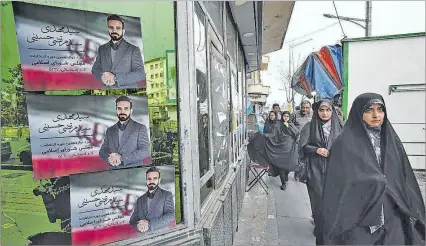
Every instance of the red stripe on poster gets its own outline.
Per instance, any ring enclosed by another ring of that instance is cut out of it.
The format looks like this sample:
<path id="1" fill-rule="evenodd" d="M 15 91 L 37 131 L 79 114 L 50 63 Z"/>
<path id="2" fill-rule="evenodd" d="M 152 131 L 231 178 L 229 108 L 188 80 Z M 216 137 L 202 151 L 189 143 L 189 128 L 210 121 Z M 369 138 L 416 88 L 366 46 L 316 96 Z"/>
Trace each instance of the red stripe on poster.
<path id="1" fill-rule="evenodd" d="M 47 71 L 22 68 L 24 87 L 25 91 L 37 91 L 60 90 L 78 90 L 101 89 L 105 89 L 99 81 L 90 73 L 63 72 L 51 72 Z M 138 88 L 146 88 L 146 81 L 137 82 Z"/>
<path id="2" fill-rule="evenodd" d="M 33 156 L 33 172 L 35 180 L 58 177 L 67 176 L 71 174 L 84 173 L 103 171 L 110 170 L 109 164 L 104 161 L 100 156 L 86 156 L 76 157 L 69 159 L 51 159 L 53 158 L 45 159 L 38 158 L 35 156 Z M 152 163 L 152 158 L 151 157 L 144 159 L 142 165 L 147 165 Z"/>
<path id="3" fill-rule="evenodd" d="M 131 238 L 137 236 L 138 232 L 132 227 L 128 224 L 124 224 L 122 225 L 118 225 L 105 228 L 101 229 L 91 230 L 84 230 L 80 231 L 72 232 L 72 245 L 99 245 L 112 242 Z"/>

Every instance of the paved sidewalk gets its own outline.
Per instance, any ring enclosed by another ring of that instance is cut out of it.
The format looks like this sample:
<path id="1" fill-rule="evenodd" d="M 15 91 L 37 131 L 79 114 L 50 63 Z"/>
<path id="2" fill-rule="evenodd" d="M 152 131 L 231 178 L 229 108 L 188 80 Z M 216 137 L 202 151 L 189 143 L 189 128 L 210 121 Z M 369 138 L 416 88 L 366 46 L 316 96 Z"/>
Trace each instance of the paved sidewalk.
<path id="1" fill-rule="evenodd" d="M 253 245 L 315 245 L 315 238 L 313 235 L 313 226 L 311 223 L 311 212 L 309 198 L 305 184 L 295 181 L 291 172 L 286 191 L 279 190 L 280 182 L 279 177 L 269 177 L 265 175 L 265 180 L 269 187 L 268 191 L 269 195 L 261 188 L 260 184 L 256 184 L 246 195 L 244 199 L 243 206 L 239 220 L 238 231 L 234 239 L 234 246 Z"/>
<path id="2" fill-rule="evenodd" d="M 280 182 L 279 177 L 270 177 L 265 174 L 264 179 L 269 187 L 268 191 L 269 195 L 261 188 L 260 184 L 256 184 L 250 191 L 245 194 L 242 211 L 239 218 L 238 231 L 235 236 L 234 241 L 234 246 L 253 245 L 280 245 L 315 245 L 315 238 L 313 235 L 313 226 L 311 223 L 311 212 L 309 198 L 305 184 L 294 181 L 293 173 L 290 173 L 288 185 L 285 191 L 279 190 Z M 425 200 L 425 185 L 426 175 L 424 171 L 415 171 L 416 177 L 422 192 L 423 197 Z M 253 179 L 251 174 L 249 180 Z"/>

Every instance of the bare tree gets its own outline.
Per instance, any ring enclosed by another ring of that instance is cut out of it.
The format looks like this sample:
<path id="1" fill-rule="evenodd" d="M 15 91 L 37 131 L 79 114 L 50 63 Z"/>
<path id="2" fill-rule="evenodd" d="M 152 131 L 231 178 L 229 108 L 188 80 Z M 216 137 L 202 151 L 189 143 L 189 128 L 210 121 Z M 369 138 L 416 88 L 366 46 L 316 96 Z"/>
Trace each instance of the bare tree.
<path id="1" fill-rule="evenodd" d="M 281 60 L 279 64 L 277 66 L 277 76 L 280 82 L 281 82 L 286 93 L 286 99 L 287 103 L 290 103 L 291 101 L 290 91 L 291 87 L 291 77 L 289 69 L 285 67 L 289 64 L 286 64 L 284 60 Z"/>

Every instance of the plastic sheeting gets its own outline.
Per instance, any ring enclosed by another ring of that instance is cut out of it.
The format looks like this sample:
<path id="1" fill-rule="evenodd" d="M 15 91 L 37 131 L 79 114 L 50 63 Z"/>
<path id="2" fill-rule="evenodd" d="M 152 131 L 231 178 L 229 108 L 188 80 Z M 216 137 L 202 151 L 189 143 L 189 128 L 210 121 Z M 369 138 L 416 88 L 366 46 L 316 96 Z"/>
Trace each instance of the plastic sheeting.
<path id="1" fill-rule="evenodd" d="M 319 98 L 332 98 L 344 87 L 342 55 L 342 49 L 340 45 L 335 45 L 333 46 L 325 46 L 320 49 L 320 51 L 311 53 L 304 62 L 301 67 L 299 67 L 293 76 L 292 81 L 292 88 L 301 95 L 309 95 L 314 90 L 316 91 Z"/>

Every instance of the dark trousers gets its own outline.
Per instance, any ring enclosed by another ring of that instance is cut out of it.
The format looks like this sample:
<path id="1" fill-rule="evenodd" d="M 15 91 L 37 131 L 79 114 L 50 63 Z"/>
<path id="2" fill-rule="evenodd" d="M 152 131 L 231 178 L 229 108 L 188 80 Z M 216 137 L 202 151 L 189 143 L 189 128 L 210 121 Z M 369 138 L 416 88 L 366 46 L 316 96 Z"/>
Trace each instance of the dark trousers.
<path id="1" fill-rule="evenodd" d="M 322 235 L 320 228 L 321 230 L 321 204 L 322 198 L 317 189 L 314 189 L 308 185 L 307 188 L 310 200 L 311 207 L 312 213 L 312 217 L 314 221 L 314 235 L 316 238 L 316 245 L 322 245 L 322 239 L 321 241 Z"/>
<path id="2" fill-rule="evenodd" d="M 289 172 L 287 172 L 287 171 L 283 169 L 279 169 L 279 175 L 282 185 L 286 184 L 288 181 L 288 176 Z"/>

